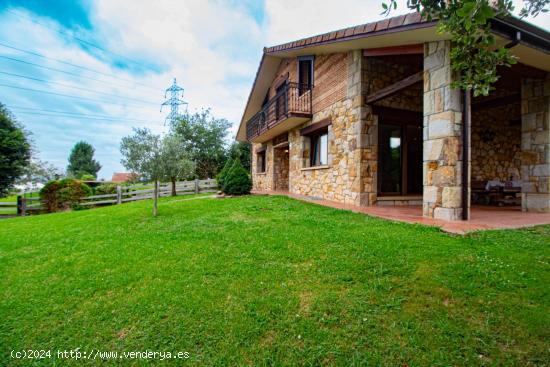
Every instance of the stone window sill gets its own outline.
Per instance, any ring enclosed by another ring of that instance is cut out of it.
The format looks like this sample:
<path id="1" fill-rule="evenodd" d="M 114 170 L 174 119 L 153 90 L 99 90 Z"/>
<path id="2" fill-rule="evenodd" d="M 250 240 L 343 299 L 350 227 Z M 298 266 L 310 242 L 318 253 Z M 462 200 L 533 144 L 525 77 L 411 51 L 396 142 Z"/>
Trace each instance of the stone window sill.
<path id="1" fill-rule="evenodd" d="M 301 171 L 317 170 L 328 169 L 331 167 L 328 165 L 319 165 L 321 166 L 316 166 L 301 168 Z"/>
<path id="2" fill-rule="evenodd" d="M 267 172 L 256 172 L 258 173 L 254 173 L 257 175 L 266 175 Z"/>

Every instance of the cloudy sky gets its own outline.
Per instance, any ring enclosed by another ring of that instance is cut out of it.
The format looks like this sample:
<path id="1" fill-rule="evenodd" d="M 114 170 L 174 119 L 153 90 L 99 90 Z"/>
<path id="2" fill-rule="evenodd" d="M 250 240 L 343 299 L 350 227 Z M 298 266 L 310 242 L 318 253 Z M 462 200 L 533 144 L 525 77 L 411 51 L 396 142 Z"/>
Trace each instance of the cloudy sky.
<path id="1" fill-rule="evenodd" d="M 226 118 L 234 124 L 232 135 L 236 130 L 264 47 L 302 37 L 380 19 L 381 0 L 341 0 L 337 1 L 307 0 L 227 0 L 223 1 L 195 0 L 50 0 L 0 0 L 0 100 L 33 135 L 39 158 L 50 162 L 64 170 L 71 147 L 79 140 L 86 140 L 96 148 L 96 157 L 103 167 L 98 176 L 109 179 L 114 171 L 124 171 L 120 164 L 119 144 L 121 137 L 128 135 L 133 127 L 147 127 L 159 133 L 165 131 L 164 120 L 168 109 L 159 112 L 165 91 L 175 77 L 184 90 L 184 100 L 188 102 L 190 111 L 210 107 L 215 116 Z M 546 29 L 550 28 L 550 15 L 544 14 L 532 22 Z M 401 7 L 394 14 L 407 12 Z"/>

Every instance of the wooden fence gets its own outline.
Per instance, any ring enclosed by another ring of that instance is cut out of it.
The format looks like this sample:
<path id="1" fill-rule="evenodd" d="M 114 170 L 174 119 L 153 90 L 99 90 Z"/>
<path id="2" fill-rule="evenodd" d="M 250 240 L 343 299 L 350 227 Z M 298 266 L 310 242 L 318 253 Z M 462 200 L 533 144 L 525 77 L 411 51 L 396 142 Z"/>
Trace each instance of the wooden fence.
<path id="1" fill-rule="evenodd" d="M 81 199 L 80 205 L 85 206 L 94 206 L 115 205 L 128 202 L 153 198 L 153 188 L 143 188 L 143 185 L 125 186 L 118 185 L 116 188 L 116 193 L 87 196 Z M 42 206 L 38 197 L 31 197 L 17 196 L 17 202 L 0 202 L 0 209 L 11 209 L 12 213 L 5 214 L 0 211 L 0 217 L 13 216 L 24 216 L 28 214 L 37 213 L 42 210 Z M 178 196 L 213 192 L 217 192 L 217 183 L 215 179 L 209 179 L 205 180 L 199 180 L 179 182 L 176 183 L 176 195 Z M 172 187 L 171 183 L 165 183 L 160 185 L 159 190 L 159 197 L 171 196 L 172 192 Z"/>

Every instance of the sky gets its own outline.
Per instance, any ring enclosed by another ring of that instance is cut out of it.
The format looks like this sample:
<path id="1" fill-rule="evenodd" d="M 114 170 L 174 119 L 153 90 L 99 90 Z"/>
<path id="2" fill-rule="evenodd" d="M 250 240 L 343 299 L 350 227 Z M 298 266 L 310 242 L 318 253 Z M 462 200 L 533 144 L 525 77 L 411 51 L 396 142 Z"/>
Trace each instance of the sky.
<path id="1" fill-rule="evenodd" d="M 264 47 L 312 35 L 381 19 L 381 0 L 341 0 L 337 2 L 318 0 L 190 0 L 50 0 L 0 0 L 0 99 L 32 135 L 38 158 L 52 163 L 62 171 L 66 169 L 68 156 L 73 145 L 81 140 L 91 143 L 96 150 L 95 157 L 101 163 L 100 178 L 110 179 L 114 172 L 123 172 L 119 147 L 121 138 L 132 133 L 132 127 L 146 127 L 157 133 L 166 133 L 165 118 L 170 109 L 159 110 L 166 90 L 175 78 L 184 91 L 183 97 L 191 113 L 209 107 L 215 117 L 228 119 L 233 125 L 229 139 L 235 135 Z M 530 21 L 542 28 L 550 29 L 550 16 L 547 12 Z M 407 13 L 403 5 L 391 15 Z"/>

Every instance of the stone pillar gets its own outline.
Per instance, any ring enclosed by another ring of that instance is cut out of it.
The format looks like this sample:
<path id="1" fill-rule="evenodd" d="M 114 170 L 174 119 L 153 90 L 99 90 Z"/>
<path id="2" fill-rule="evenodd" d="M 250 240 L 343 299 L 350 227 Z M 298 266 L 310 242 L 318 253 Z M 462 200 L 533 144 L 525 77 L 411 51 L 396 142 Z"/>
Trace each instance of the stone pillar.
<path id="1" fill-rule="evenodd" d="M 550 212 L 550 76 L 545 79 L 526 79 L 522 80 L 521 96 L 522 130 L 521 150 L 522 164 L 521 176 L 522 180 L 522 210 L 532 212 Z"/>
<path id="2" fill-rule="evenodd" d="M 368 76 L 366 72 L 366 64 L 361 50 L 356 50 L 349 53 L 348 58 L 348 98 L 351 99 L 355 123 L 352 130 L 353 140 L 350 146 L 351 162 L 349 172 L 352 183 L 352 193 L 355 197 L 354 204 L 363 206 L 374 205 L 376 201 L 377 189 L 376 183 L 377 161 L 377 140 L 378 136 L 377 121 L 371 112 L 371 108 L 363 103 L 363 96 L 366 90 Z"/>
<path id="3" fill-rule="evenodd" d="M 423 215 L 430 218 L 449 220 L 460 220 L 462 213 L 462 195 L 461 190 L 462 180 L 461 173 L 462 169 L 461 150 L 462 120 L 460 90 L 451 88 L 451 84 L 453 75 L 450 64 L 450 41 L 439 41 L 424 44 L 424 103 L 423 112 L 424 116 L 423 131 L 424 142 L 423 147 Z"/>

